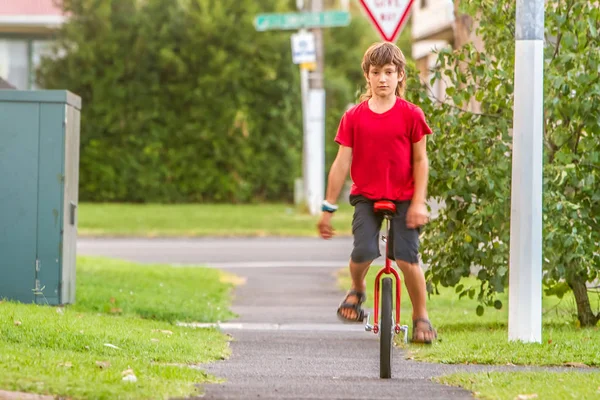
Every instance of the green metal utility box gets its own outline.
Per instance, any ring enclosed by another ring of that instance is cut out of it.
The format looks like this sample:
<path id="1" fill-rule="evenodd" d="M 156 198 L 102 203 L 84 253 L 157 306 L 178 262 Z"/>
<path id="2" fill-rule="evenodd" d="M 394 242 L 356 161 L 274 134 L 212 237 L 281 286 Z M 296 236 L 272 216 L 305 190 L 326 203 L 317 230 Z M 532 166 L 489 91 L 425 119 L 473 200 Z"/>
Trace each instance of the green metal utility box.
<path id="1" fill-rule="evenodd" d="M 18 302 L 56 305 L 74 303 L 75 297 L 77 216 L 79 173 L 80 121 L 81 98 L 67 91 L 51 90 L 32 91 L 0 90 L 0 299 L 14 300 Z"/>

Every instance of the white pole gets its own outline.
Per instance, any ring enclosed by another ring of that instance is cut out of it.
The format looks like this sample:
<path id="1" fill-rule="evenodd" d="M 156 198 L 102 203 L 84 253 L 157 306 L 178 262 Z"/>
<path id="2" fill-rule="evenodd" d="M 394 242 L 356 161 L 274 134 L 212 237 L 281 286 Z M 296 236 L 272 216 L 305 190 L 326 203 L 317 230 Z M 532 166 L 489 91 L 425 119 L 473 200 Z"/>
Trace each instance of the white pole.
<path id="1" fill-rule="evenodd" d="M 309 82 L 309 73 L 308 69 L 300 65 L 301 94 L 302 100 L 302 113 L 303 135 L 302 162 L 302 190 L 301 201 L 303 204 L 307 204 L 309 200 L 308 194 L 309 192 L 309 180 L 308 176 L 310 160 L 309 159 L 309 148 L 308 144 L 309 139 L 308 118 L 307 114 L 308 110 Z M 296 0 L 296 3 L 298 11 L 303 11 L 304 7 L 304 0 Z M 302 28 L 298 33 L 307 33 L 306 29 Z"/>
<path id="2" fill-rule="evenodd" d="M 308 93 L 307 116 L 307 136 L 306 140 L 308 169 L 306 177 L 307 181 L 307 202 L 311 214 L 316 215 L 321 211 L 320 206 L 324 198 L 324 189 L 325 185 L 324 178 L 325 173 L 324 168 L 325 161 L 324 154 L 325 99 L 325 89 L 311 88 Z"/>
<path id="3" fill-rule="evenodd" d="M 316 62 L 316 69 L 309 74 L 309 86 L 307 100 L 307 113 L 306 122 L 307 129 L 305 138 L 306 152 L 305 156 L 307 165 L 305 178 L 306 200 L 310 213 L 316 216 L 320 211 L 320 204 L 324 198 L 325 184 L 324 158 L 325 114 L 324 65 L 324 55 L 322 29 L 316 27 L 313 32 L 315 38 Z M 311 0 L 311 11 L 320 13 L 323 9 L 323 0 Z"/>
<path id="4" fill-rule="evenodd" d="M 308 175 L 308 170 L 310 161 L 309 158 L 309 141 L 308 114 L 309 79 L 309 70 L 304 66 L 300 65 L 301 95 L 302 93 L 302 112 L 303 134 L 302 173 L 302 203 L 307 205 L 308 199 L 308 186 L 309 182 Z M 304 30 L 300 30 L 300 32 L 307 32 Z"/>
<path id="5" fill-rule="evenodd" d="M 516 24 L 515 73 L 512 172 L 509 291 L 509 312 L 508 331 L 509 341 L 537 342 L 541 344 L 542 336 L 542 187 L 543 163 L 543 76 L 544 0 L 517 0 Z"/>

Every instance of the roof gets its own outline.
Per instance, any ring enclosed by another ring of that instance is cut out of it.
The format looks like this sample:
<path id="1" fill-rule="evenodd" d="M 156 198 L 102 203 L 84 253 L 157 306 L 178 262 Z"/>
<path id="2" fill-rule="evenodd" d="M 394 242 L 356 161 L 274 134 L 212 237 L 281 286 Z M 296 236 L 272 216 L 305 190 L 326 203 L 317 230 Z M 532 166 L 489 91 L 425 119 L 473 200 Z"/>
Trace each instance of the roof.
<path id="1" fill-rule="evenodd" d="M 55 0 L 0 0 L 0 32 L 42 32 L 57 28 L 67 20 L 60 6 L 55 5 Z"/>
<path id="2" fill-rule="evenodd" d="M 26 15 L 35 16 L 59 16 L 63 15 L 61 8 L 55 5 L 55 0 L 5 0 L 0 2 L 0 16 L 22 16 Z"/>

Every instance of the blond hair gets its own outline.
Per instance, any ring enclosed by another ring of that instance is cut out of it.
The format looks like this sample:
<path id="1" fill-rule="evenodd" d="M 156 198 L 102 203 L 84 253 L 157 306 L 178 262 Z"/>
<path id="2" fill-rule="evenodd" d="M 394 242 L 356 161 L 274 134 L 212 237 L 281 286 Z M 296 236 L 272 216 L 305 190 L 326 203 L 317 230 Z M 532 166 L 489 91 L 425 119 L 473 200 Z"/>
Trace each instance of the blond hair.
<path id="1" fill-rule="evenodd" d="M 388 42 L 383 42 L 379 43 L 375 43 L 368 48 L 364 54 L 361 66 L 364 73 L 368 75 L 371 66 L 382 67 L 387 64 L 391 64 L 395 65 L 399 75 L 405 75 L 405 70 L 406 60 L 404 55 L 400 49 L 395 44 Z M 396 91 L 396 96 L 403 97 L 406 84 L 406 80 L 404 77 L 398 84 Z M 360 96 L 360 101 L 369 100 L 372 96 L 372 91 L 367 81 L 366 92 Z"/>

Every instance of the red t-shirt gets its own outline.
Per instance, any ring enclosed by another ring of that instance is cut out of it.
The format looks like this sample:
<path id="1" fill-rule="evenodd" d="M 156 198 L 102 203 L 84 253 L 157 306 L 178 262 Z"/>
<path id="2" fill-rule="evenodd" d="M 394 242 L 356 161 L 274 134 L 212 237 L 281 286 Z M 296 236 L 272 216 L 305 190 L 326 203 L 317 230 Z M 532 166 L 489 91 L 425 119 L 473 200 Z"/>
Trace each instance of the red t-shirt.
<path id="1" fill-rule="evenodd" d="M 335 140 L 338 144 L 352 148 L 352 155 L 351 176 L 353 183 L 350 193 L 360 195 L 374 200 L 383 199 L 398 201 L 411 200 L 414 192 L 414 184 L 412 162 L 412 144 L 421 140 L 423 136 L 432 132 L 425 119 L 423 111 L 417 106 L 398 97 L 395 105 L 389 110 L 380 114 L 376 113 L 369 108 L 368 101 L 364 101 L 345 112 L 341 120 Z"/>

